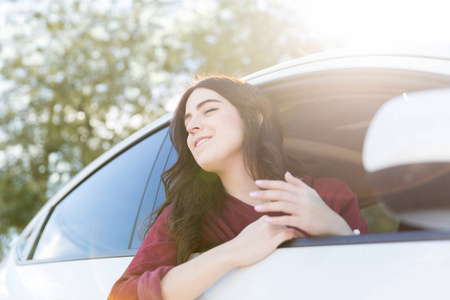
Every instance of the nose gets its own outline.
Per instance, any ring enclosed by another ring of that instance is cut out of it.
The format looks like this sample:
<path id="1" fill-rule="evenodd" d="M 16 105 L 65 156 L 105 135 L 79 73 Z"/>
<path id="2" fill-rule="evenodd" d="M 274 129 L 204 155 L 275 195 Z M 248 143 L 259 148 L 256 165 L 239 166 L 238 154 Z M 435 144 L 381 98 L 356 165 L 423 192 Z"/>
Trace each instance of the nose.
<path id="1" fill-rule="evenodd" d="M 186 126 L 188 133 L 193 134 L 194 134 L 199 131 L 202 127 L 202 125 L 200 121 L 196 118 L 192 117 L 189 121 Z"/>

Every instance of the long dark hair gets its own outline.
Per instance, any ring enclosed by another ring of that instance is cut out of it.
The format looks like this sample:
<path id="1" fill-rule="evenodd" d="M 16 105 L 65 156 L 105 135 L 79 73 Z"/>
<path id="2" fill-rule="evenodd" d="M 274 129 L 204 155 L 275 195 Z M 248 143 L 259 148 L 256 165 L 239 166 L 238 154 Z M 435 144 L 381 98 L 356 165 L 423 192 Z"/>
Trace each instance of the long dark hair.
<path id="1" fill-rule="evenodd" d="M 193 252 L 206 250 L 216 245 L 210 245 L 202 239 L 201 232 L 204 217 L 209 213 L 218 214 L 225 194 L 222 184 L 218 175 L 202 170 L 193 157 L 186 143 L 188 134 L 185 127 L 184 120 L 186 102 L 194 90 L 198 88 L 206 88 L 216 92 L 228 100 L 239 112 L 245 127 L 243 148 L 244 152 L 244 163 L 252 179 L 266 179 L 283 180 L 287 159 L 282 152 L 283 132 L 277 111 L 273 109 L 269 100 L 261 90 L 239 79 L 226 76 L 213 76 L 201 80 L 193 85 L 184 93 L 174 114 L 169 129 L 170 137 L 178 155 L 178 159 L 175 164 L 161 175 L 162 180 L 165 186 L 166 201 L 158 210 L 152 213 L 147 230 L 151 227 L 151 223 L 158 217 L 167 206 L 172 205 L 168 223 L 171 234 L 175 242 L 178 264 L 185 262 Z"/>

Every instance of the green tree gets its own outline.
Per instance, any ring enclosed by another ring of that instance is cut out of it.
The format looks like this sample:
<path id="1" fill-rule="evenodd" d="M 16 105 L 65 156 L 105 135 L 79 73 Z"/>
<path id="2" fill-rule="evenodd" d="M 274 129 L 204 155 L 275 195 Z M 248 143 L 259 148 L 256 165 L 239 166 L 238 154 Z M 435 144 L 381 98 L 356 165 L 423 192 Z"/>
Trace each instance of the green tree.
<path id="1" fill-rule="evenodd" d="M 281 62 L 296 58 L 323 50 L 333 44 L 327 45 L 324 41 L 320 41 L 311 36 L 297 13 L 301 8 L 301 1 L 293 0 L 243 0 L 237 1 L 217 0 L 213 2 L 209 2 L 209 6 L 200 1 L 200 5 L 196 5 L 191 13 L 179 27 L 177 31 L 180 36 L 180 40 L 187 42 L 186 60 L 191 62 L 192 70 L 203 72 L 215 72 L 243 76 Z"/>
<path id="2" fill-rule="evenodd" d="M 164 36 L 168 33 L 158 23 L 169 3 L 135 1 L 132 6 L 119 7 L 120 2 L 115 2 L 107 9 L 86 1 L 51 1 L 27 10 L 17 11 L 9 16 L 6 28 L 11 34 L 1 40 L 0 81 L 2 85 L 0 99 L 0 234 L 5 234 L 10 227 L 21 229 L 32 216 L 59 187 L 100 154 L 125 137 L 165 112 L 162 99 L 168 86 L 166 79 L 170 72 L 177 72 L 182 65 L 177 59 L 177 47 L 170 45 L 171 39 Z"/>

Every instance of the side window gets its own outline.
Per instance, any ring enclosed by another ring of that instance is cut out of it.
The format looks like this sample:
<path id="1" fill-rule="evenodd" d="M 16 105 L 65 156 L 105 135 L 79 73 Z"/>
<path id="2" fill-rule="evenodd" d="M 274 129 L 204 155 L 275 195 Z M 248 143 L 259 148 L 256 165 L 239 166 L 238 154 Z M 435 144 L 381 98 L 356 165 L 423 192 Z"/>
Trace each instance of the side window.
<path id="1" fill-rule="evenodd" d="M 19 259 L 22 260 L 24 259 L 25 254 L 27 246 L 28 245 L 30 244 L 30 240 L 31 234 L 33 232 L 29 232 L 26 237 L 18 244 L 17 249 L 17 254 Z"/>
<path id="2" fill-rule="evenodd" d="M 167 128 L 154 134 L 121 154 L 91 176 L 74 190 L 57 205 L 51 214 L 34 251 L 33 259 L 44 259 L 87 258 L 97 257 L 128 250 L 139 207 L 152 167 L 167 133 Z"/>
<path id="3" fill-rule="evenodd" d="M 154 207 L 154 209 L 157 208 L 162 205 L 165 200 L 165 188 L 163 183 L 161 182 L 158 189 L 157 193 L 156 200 Z M 172 147 L 170 151 L 169 157 L 166 163 L 164 170 L 165 170 L 171 167 L 176 161 L 178 157 L 177 154 L 176 150 Z"/>
<path id="4" fill-rule="evenodd" d="M 165 192 L 164 185 L 161 180 L 161 174 L 176 162 L 177 156 L 175 149 L 173 149 L 170 138 L 167 136 L 153 169 L 151 176 L 144 195 L 142 204 L 136 224 L 137 224 L 132 243 L 131 249 L 135 249 L 139 248 L 142 242 L 140 238 L 140 234 L 148 224 L 148 220 L 147 217 L 154 211 L 162 205 L 165 200 Z"/>
<path id="5" fill-rule="evenodd" d="M 26 260 L 28 256 L 28 254 L 33 248 L 34 242 L 39 234 L 40 230 L 45 218 L 41 218 L 33 227 L 30 231 L 19 243 L 17 247 L 17 258 L 22 261 Z"/>

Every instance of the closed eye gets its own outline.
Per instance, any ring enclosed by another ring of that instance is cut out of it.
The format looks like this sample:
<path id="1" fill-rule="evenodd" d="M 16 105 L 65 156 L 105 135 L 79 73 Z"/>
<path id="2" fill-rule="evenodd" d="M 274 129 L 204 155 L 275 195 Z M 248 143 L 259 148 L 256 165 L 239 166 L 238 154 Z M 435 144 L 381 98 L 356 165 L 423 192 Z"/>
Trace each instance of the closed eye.
<path id="1" fill-rule="evenodd" d="M 218 110 L 218 108 L 209 108 L 204 111 L 205 116 L 206 114 L 211 112 L 214 111 Z"/>

